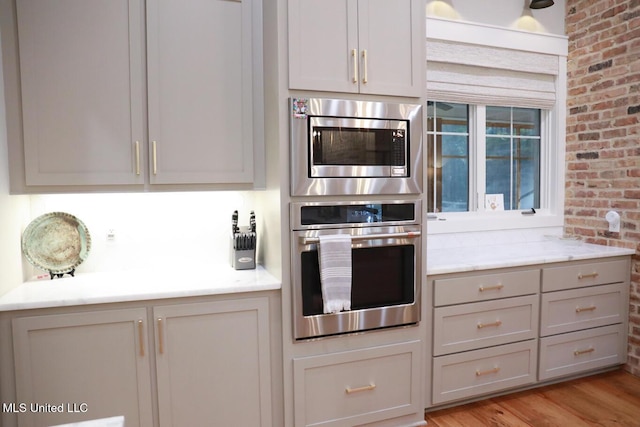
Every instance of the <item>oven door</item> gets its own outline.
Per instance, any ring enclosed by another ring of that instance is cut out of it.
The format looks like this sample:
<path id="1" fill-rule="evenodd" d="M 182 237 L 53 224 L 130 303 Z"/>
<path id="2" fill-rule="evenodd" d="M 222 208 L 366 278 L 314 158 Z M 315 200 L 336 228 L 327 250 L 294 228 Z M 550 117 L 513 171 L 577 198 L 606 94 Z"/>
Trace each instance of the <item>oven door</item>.
<path id="1" fill-rule="evenodd" d="M 415 324 L 420 320 L 420 287 L 421 231 L 418 225 L 405 226 L 353 228 L 345 229 L 296 231 L 292 232 L 292 262 L 294 305 L 294 338 L 303 339 Z M 352 234 L 352 279 L 351 310 L 333 314 L 324 314 L 317 249 L 318 237 L 322 234 L 332 234 L 347 233 Z"/>

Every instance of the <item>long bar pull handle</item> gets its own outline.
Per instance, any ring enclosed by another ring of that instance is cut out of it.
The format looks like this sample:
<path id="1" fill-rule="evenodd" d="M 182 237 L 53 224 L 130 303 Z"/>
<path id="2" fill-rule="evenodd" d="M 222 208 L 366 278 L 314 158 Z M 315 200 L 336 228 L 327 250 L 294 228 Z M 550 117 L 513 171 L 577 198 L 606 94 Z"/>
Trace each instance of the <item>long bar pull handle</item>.
<path id="1" fill-rule="evenodd" d="M 492 369 L 483 371 L 477 370 L 476 371 L 476 376 L 482 376 L 500 372 L 500 368 L 499 367 L 495 367 Z"/>
<path id="2" fill-rule="evenodd" d="M 590 278 L 594 278 L 598 277 L 599 273 L 595 272 L 591 272 L 593 273 L 581 274 L 579 274 L 578 277 L 578 279 Z"/>
<path id="3" fill-rule="evenodd" d="M 487 327 L 496 327 L 501 326 L 502 322 L 500 320 L 496 320 L 495 322 L 484 324 L 480 322 L 477 324 L 477 328 L 480 329 Z"/>
<path id="4" fill-rule="evenodd" d="M 587 307 L 576 307 L 576 313 L 579 313 L 587 311 L 592 311 L 596 310 L 596 306 L 594 305 Z"/>
<path id="5" fill-rule="evenodd" d="M 362 53 L 363 61 L 363 76 L 362 83 L 366 84 L 367 82 L 368 84 L 368 78 L 367 55 L 367 51 L 365 48 Z"/>
<path id="6" fill-rule="evenodd" d="M 345 391 L 348 395 L 349 394 L 367 391 L 373 390 L 377 387 L 376 386 L 375 384 L 369 384 L 369 385 L 361 387 L 355 388 L 346 387 Z"/>
<path id="7" fill-rule="evenodd" d="M 411 232 L 387 233 L 364 235 L 356 235 L 352 236 L 352 241 L 367 240 L 383 239 L 396 238 L 416 238 L 421 236 L 421 231 L 413 231 Z M 300 240 L 301 243 L 306 245 L 307 244 L 319 243 L 319 238 L 315 237 L 301 237 Z"/>
<path id="8" fill-rule="evenodd" d="M 140 176 L 140 146 L 139 141 L 135 141 L 135 153 L 136 171 L 136 175 Z"/>
<path id="9" fill-rule="evenodd" d="M 157 144 L 155 140 L 152 143 L 152 152 L 153 170 L 153 174 L 156 175 L 157 173 Z"/>
<path id="10" fill-rule="evenodd" d="M 158 318 L 157 320 L 158 338 L 158 350 L 159 354 L 163 354 L 164 352 L 163 326 L 163 322 L 162 318 Z"/>
<path id="11" fill-rule="evenodd" d="M 352 49 L 351 54 L 352 54 L 353 66 L 353 77 L 352 81 L 354 84 L 358 82 L 358 58 L 357 49 Z"/>
<path id="12" fill-rule="evenodd" d="M 144 342 L 144 324 L 142 320 L 138 320 L 138 328 L 139 348 L 139 355 L 142 357 L 146 356 L 145 355 Z"/>
<path id="13" fill-rule="evenodd" d="M 479 288 L 479 291 L 482 292 L 496 290 L 500 290 L 504 288 L 504 285 L 500 284 L 496 284 L 498 285 L 488 286 L 486 287 L 481 285 Z"/>
<path id="14" fill-rule="evenodd" d="M 595 348 L 591 348 L 593 347 L 587 349 L 581 350 L 575 350 L 574 353 L 575 356 L 579 356 L 579 355 L 591 353 L 595 351 Z"/>

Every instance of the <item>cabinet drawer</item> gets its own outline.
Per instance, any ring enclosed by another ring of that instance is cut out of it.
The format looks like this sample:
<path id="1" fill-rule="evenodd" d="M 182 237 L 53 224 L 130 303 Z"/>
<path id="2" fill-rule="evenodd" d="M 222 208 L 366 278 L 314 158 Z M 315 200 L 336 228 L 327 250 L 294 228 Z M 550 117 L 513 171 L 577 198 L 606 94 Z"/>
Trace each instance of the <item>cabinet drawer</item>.
<path id="1" fill-rule="evenodd" d="M 545 336 L 618 323 L 623 322 L 627 312 L 626 293 L 627 283 L 617 283 L 619 284 L 605 285 L 543 294 L 541 304 L 541 326 L 540 335 Z"/>
<path id="2" fill-rule="evenodd" d="M 436 279 L 434 283 L 434 306 L 440 306 L 517 296 L 539 293 L 540 279 L 540 270 L 527 270 L 522 271 L 469 276 L 449 279 Z"/>
<path id="3" fill-rule="evenodd" d="M 627 339 L 624 324 L 620 324 L 542 338 L 540 342 L 540 360 L 539 379 L 544 380 L 598 368 L 625 363 L 626 359 L 626 345 Z"/>
<path id="4" fill-rule="evenodd" d="M 294 418 L 296 427 L 309 426 L 352 426 L 415 413 L 422 410 L 422 403 L 419 398 L 421 345 L 419 341 L 319 356 L 297 358 L 293 360 L 294 376 Z"/>
<path id="5" fill-rule="evenodd" d="M 577 288 L 596 285 L 623 282 L 629 280 L 630 270 L 628 259 L 617 260 L 601 262 L 595 262 L 555 267 L 544 268 L 542 274 L 542 291 L 544 292 Z"/>
<path id="6" fill-rule="evenodd" d="M 537 339 L 517 343 L 433 358 L 433 404 L 438 404 L 502 390 L 535 382 L 536 378 L 537 348 Z"/>
<path id="7" fill-rule="evenodd" d="M 444 307 L 434 308 L 434 355 L 440 355 L 530 339 L 537 336 L 539 304 L 537 294 L 521 297 Z"/>

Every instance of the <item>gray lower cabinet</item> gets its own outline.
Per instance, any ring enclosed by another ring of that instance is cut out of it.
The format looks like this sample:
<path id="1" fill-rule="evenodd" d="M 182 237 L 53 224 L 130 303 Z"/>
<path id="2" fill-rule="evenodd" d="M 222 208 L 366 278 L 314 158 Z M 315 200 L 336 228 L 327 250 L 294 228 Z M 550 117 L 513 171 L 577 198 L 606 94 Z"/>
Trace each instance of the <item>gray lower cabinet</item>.
<path id="1" fill-rule="evenodd" d="M 431 388 L 431 399 L 426 402 L 426 408 L 458 402 L 507 390 L 516 390 L 524 386 L 584 373 L 622 364 L 626 362 L 630 259 L 626 256 L 618 258 L 564 262 L 533 267 L 517 267 L 479 272 L 460 273 L 431 277 L 428 282 L 433 296 L 433 303 L 430 309 L 433 322 L 431 376 L 427 386 Z"/>
<path id="2" fill-rule="evenodd" d="M 420 341 L 410 341 L 402 343 L 393 344 L 343 352 L 297 358 L 293 359 L 294 381 L 294 399 L 295 427 L 311 426 L 344 427 L 369 424 L 418 413 L 422 414 L 423 407 L 419 398 L 421 385 L 418 380 L 422 353 Z"/>
<path id="3" fill-rule="evenodd" d="M 498 271 L 484 274 L 462 275 L 443 277 L 433 280 L 434 303 L 433 314 L 433 334 L 431 400 L 427 406 L 440 404 L 534 383 L 536 379 L 540 271 L 535 269 Z"/>
<path id="4" fill-rule="evenodd" d="M 269 326 L 268 303 L 266 298 L 254 299 L 160 306 L 153 309 L 156 339 L 156 363 L 160 426 L 244 426 L 271 427 Z"/>
<path id="5" fill-rule="evenodd" d="M 13 193 L 84 190 L 115 186 L 110 188 L 153 188 L 153 184 L 233 184 L 242 189 L 251 188 L 263 171 L 254 155 L 254 148 L 261 154 L 263 145 L 262 1 L 187 0 L 178 2 L 165 0 L 48 0 L 1 0 L 0 19 L 10 150 L 11 184 Z"/>
<path id="6" fill-rule="evenodd" d="M 23 427 L 43 427 L 78 421 L 124 415 L 126 427 L 175 427 L 202 425 L 225 426 L 241 425 L 272 427 L 270 357 L 269 304 L 267 296 L 247 298 L 83 312 L 17 317 L 12 320 L 18 426 Z M 61 411 L 32 410 L 31 404 L 60 405 Z M 154 416 L 153 403 L 157 399 L 158 416 Z M 20 403 L 28 405 L 21 411 Z"/>
<path id="7" fill-rule="evenodd" d="M 540 353 L 539 380 L 544 380 L 557 378 L 598 368 L 625 363 L 627 358 L 629 280 L 630 268 L 628 259 L 622 259 L 592 263 L 570 264 L 543 269 L 541 304 Z"/>
<path id="8" fill-rule="evenodd" d="M 127 427 L 152 426 L 152 395 L 147 316 L 144 308 L 129 309 L 22 317 L 13 320 L 13 335 L 18 423 L 19 427 L 42 427 L 93 419 L 124 415 Z M 47 404 L 56 406 L 54 413 Z"/>

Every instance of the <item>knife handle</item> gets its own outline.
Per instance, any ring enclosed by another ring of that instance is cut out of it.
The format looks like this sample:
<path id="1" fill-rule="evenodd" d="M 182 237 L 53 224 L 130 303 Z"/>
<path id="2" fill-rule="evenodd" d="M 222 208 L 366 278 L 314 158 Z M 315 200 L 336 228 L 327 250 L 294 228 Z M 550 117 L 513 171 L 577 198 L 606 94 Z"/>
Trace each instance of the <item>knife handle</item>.
<path id="1" fill-rule="evenodd" d="M 237 227 L 238 221 L 238 212 L 239 211 L 235 210 L 232 215 L 232 231 L 234 234 L 237 233 L 238 229 L 238 225 Z"/>

